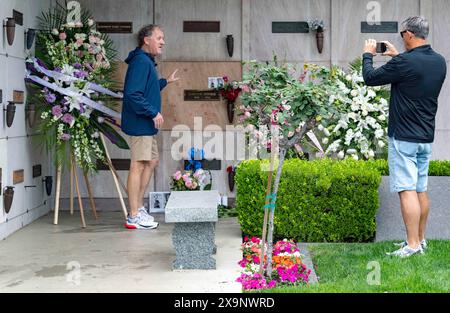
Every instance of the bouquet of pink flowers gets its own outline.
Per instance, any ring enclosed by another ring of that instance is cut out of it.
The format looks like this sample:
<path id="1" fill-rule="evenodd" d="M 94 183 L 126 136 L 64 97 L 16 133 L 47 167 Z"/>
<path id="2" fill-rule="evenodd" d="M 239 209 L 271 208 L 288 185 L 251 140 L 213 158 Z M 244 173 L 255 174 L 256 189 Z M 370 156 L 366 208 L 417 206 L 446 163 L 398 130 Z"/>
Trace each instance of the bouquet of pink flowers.
<path id="1" fill-rule="evenodd" d="M 207 190 L 211 185 L 207 183 L 208 178 L 208 173 L 202 169 L 197 169 L 195 172 L 191 171 L 178 171 L 174 173 L 171 177 L 171 191 L 182 191 L 203 190 Z"/>

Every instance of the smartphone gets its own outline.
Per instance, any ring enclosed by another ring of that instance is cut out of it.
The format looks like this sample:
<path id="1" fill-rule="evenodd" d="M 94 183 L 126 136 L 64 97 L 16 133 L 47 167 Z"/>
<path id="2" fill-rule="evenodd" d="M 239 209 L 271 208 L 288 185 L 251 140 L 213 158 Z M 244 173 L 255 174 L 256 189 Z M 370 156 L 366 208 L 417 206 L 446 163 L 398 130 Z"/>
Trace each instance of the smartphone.
<path id="1" fill-rule="evenodd" d="M 378 53 L 385 53 L 387 51 L 387 47 L 385 43 L 383 42 L 377 42 L 376 51 Z"/>

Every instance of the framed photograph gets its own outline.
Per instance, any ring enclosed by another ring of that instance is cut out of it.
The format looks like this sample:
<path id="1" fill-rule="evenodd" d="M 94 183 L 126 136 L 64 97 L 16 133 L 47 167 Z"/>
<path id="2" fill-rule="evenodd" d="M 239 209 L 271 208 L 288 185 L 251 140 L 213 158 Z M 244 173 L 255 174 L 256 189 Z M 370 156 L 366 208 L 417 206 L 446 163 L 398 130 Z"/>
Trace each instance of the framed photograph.
<path id="1" fill-rule="evenodd" d="M 150 192 L 149 195 L 149 212 L 152 213 L 164 213 L 165 211 L 165 207 L 170 195 L 170 192 Z"/>

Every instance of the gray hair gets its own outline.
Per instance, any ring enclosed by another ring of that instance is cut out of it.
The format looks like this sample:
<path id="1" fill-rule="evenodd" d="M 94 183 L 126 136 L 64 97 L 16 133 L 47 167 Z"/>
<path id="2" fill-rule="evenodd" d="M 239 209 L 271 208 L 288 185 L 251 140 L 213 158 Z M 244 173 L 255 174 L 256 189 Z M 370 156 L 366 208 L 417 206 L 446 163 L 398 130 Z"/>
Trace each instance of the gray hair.
<path id="1" fill-rule="evenodd" d="M 144 45 L 144 38 L 148 36 L 152 36 L 153 31 L 156 29 L 160 29 L 160 27 L 159 25 L 151 24 L 150 25 L 146 25 L 139 30 L 138 35 L 138 46 L 141 47 Z"/>
<path id="2" fill-rule="evenodd" d="M 407 30 L 413 33 L 416 37 L 420 38 L 425 39 L 428 37 L 429 31 L 429 23 L 424 17 L 418 16 L 412 16 L 414 17 L 410 17 L 403 22 L 402 25 L 403 30 Z"/>

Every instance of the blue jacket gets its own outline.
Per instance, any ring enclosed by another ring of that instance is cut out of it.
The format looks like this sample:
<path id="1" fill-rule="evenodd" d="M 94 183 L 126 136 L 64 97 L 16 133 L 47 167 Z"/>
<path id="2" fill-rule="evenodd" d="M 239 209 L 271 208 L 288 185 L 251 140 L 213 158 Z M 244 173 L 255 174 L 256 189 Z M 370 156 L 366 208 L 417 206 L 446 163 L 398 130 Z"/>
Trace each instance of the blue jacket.
<path id="1" fill-rule="evenodd" d="M 158 79 L 155 60 L 152 56 L 138 47 L 131 52 L 125 61 L 128 65 L 128 67 L 125 79 L 123 100 L 121 128 L 125 134 L 133 136 L 148 136 L 157 134 L 158 130 L 155 127 L 153 119 L 157 114 L 161 112 L 161 96 L 160 92 L 167 84 L 167 80 L 163 79 Z"/>

